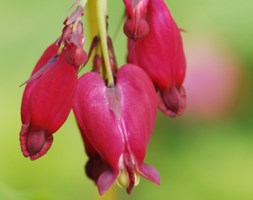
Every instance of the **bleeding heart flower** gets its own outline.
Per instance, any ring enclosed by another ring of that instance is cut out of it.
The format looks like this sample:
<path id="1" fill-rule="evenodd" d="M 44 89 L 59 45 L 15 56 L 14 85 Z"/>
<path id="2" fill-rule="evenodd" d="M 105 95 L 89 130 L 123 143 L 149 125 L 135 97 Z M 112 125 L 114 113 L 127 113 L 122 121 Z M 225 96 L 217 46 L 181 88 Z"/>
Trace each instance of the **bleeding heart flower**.
<path id="1" fill-rule="evenodd" d="M 148 34 L 149 30 L 149 25 L 148 25 L 146 17 L 148 1 L 150 0 L 124 0 L 124 3 L 126 7 L 127 17 L 126 21 L 124 25 L 124 31 L 126 35 L 130 38 L 135 40 L 136 39 L 140 38 Z"/>
<path id="2" fill-rule="evenodd" d="M 46 50 L 36 65 L 32 73 L 31 78 L 28 82 L 24 91 L 21 109 L 22 127 L 20 134 L 21 149 L 25 157 L 30 157 L 31 160 L 35 160 L 45 154 L 51 146 L 53 139 L 52 134 L 60 128 L 67 118 L 72 106 L 77 82 L 77 68 L 67 62 L 63 54 L 57 56 L 58 46 L 54 43 Z"/>
<path id="3" fill-rule="evenodd" d="M 57 41 L 48 47 L 36 65 L 29 80 L 25 83 L 27 83 L 23 96 L 21 109 L 22 127 L 20 134 L 21 149 L 25 157 L 30 157 L 31 160 L 35 160 L 45 154 L 49 149 L 52 144 L 53 139 L 52 134 L 60 128 L 67 118 L 72 107 L 77 83 L 77 73 L 80 65 L 84 64 L 87 59 L 87 55 L 83 48 L 84 39 L 83 32 L 83 26 L 81 21 L 81 17 L 83 14 L 83 7 L 79 6 L 70 17 L 65 20 L 63 29 L 61 35 Z"/>
<path id="4" fill-rule="evenodd" d="M 87 153 L 90 158 L 86 166 L 86 173 L 97 185 L 101 195 L 117 180 L 119 184 L 127 188 L 127 192 L 130 193 L 132 189 L 138 182 L 140 175 L 153 182 L 159 184 L 160 180 L 159 173 L 152 167 L 143 163 L 145 156 L 148 143 L 153 129 L 156 116 L 157 100 L 155 90 L 153 85 L 146 73 L 134 65 L 128 64 L 119 69 L 116 80 L 116 85 L 113 87 L 107 87 L 102 77 L 97 72 L 90 72 L 83 75 L 79 80 L 77 88 L 77 92 L 74 103 L 74 112 L 83 136 Z"/>
<path id="5" fill-rule="evenodd" d="M 186 64 L 180 31 L 163 0 L 149 0 L 147 11 L 147 20 L 149 27 L 149 33 L 143 38 L 136 40 L 129 39 L 128 44 L 128 62 L 133 63 L 143 68 L 148 74 L 157 88 L 160 101 L 159 107 L 161 111 L 170 116 L 176 116 L 181 114 L 185 106 L 185 91 L 182 85 L 185 77 Z"/>

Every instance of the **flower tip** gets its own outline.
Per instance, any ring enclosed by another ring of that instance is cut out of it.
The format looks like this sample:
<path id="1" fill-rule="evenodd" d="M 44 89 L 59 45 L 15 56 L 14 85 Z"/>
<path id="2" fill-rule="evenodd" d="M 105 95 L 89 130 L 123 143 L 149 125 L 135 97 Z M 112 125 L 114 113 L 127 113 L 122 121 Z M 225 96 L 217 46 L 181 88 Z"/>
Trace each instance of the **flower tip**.
<path id="1" fill-rule="evenodd" d="M 111 186 L 115 181 L 117 177 L 111 170 L 106 170 L 106 171 L 102 173 L 98 179 L 97 184 L 98 190 L 100 195 L 103 195 Z"/>
<path id="2" fill-rule="evenodd" d="M 156 184 L 156 185 L 160 185 L 160 175 L 158 171 L 153 167 L 145 163 L 144 163 L 140 166 L 139 171 L 139 173 L 145 178 L 150 181 Z"/>
<path id="3" fill-rule="evenodd" d="M 25 157 L 30 157 L 30 160 L 35 160 L 46 154 L 49 149 L 51 146 L 53 141 L 53 137 L 50 135 L 49 137 L 45 130 L 41 129 L 35 130 L 29 130 L 29 127 L 23 125 L 20 134 L 20 138 L 21 148 L 22 152 Z"/>
<path id="4" fill-rule="evenodd" d="M 80 18 L 83 14 L 83 8 L 82 6 L 78 6 L 74 12 L 73 11 L 72 15 L 65 20 L 64 25 L 69 25 L 73 23 L 75 21 L 79 20 Z"/>
<path id="5" fill-rule="evenodd" d="M 127 17 L 126 21 L 124 25 L 124 32 L 129 38 L 134 40 L 139 39 L 145 36 L 149 33 L 149 25 L 147 21 L 147 9 L 149 1 L 150 0 L 134 0 L 136 1 L 130 0 L 124 0 L 124 3 L 126 7 L 126 11 Z"/>
<path id="6" fill-rule="evenodd" d="M 175 87 L 177 86 L 173 86 L 168 90 L 161 90 L 159 95 L 158 95 L 160 100 L 159 105 L 159 109 L 166 115 L 172 117 L 176 117 L 182 115 L 183 112 L 185 108 L 185 103 L 186 97 L 185 90 L 182 86 L 179 88 Z"/>
<path id="7" fill-rule="evenodd" d="M 122 169 L 118 177 L 117 181 L 117 185 L 120 187 L 126 188 L 126 192 L 129 194 L 131 194 L 133 188 L 139 184 L 140 180 L 140 176 L 138 172 L 137 171 L 133 171 L 131 172 L 126 169 Z"/>
<path id="8" fill-rule="evenodd" d="M 124 25 L 124 29 L 123 29 L 126 36 L 134 40 L 139 39 L 145 36 L 149 33 L 149 27 L 148 23 L 144 20 L 140 20 L 138 24 L 139 25 L 134 24 L 132 21 L 132 19 L 127 19 Z"/>

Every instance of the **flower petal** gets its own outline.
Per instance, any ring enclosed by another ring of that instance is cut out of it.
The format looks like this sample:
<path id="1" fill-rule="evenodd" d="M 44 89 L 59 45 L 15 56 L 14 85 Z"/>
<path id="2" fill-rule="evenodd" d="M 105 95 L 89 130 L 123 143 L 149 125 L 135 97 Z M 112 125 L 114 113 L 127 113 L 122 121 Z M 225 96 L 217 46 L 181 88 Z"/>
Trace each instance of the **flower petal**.
<path id="1" fill-rule="evenodd" d="M 108 170 L 101 174 L 101 175 L 98 180 L 97 184 L 100 196 L 101 195 L 105 194 L 103 193 L 105 192 L 109 189 L 116 180 L 118 176 L 118 174 L 113 172 L 114 171 Z"/>
<path id="2" fill-rule="evenodd" d="M 149 165 L 145 163 L 142 163 L 139 167 L 138 169 L 140 174 L 145 178 L 158 185 L 160 185 L 160 177 L 159 173 L 156 169 Z"/>

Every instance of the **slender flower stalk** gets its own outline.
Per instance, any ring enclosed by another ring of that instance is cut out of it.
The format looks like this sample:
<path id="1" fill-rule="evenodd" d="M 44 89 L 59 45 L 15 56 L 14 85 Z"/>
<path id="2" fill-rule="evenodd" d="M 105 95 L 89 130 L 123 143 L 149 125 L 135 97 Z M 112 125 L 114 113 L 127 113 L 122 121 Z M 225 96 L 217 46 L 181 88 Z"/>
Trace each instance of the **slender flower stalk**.
<path id="1" fill-rule="evenodd" d="M 98 25 L 97 12 L 93 12 L 97 10 L 97 1 L 95 0 L 91 0 L 93 1 L 88 1 L 88 2 L 85 8 L 84 8 L 86 12 L 87 22 L 88 32 L 87 36 L 88 36 L 90 41 L 92 41 L 94 37 L 96 37 L 98 34 Z"/>
<path id="2" fill-rule="evenodd" d="M 107 38 L 107 24 L 106 26 L 107 20 L 107 0 L 97 0 L 97 13 L 99 33 L 100 37 L 102 50 L 105 66 L 107 74 L 108 81 L 107 85 L 110 87 L 112 87 L 115 85 L 113 76 L 112 71 L 110 65 L 110 61 L 108 49 Z"/>

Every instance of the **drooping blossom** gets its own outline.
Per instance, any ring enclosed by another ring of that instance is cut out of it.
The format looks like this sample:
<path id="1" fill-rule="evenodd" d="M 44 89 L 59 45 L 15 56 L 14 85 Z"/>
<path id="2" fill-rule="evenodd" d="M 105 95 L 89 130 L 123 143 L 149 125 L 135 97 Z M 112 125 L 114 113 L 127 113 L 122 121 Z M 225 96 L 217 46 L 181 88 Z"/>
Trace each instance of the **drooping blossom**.
<path id="1" fill-rule="evenodd" d="M 107 8 L 107 1 L 99 0 L 96 4 L 98 33 L 91 45 L 89 55 L 83 49 L 84 42 L 83 25 L 81 19 L 87 0 L 75 0 L 70 9 L 77 6 L 76 10 L 64 22 L 64 27 L 61 34 L 56 41 L 47 48 L 36 65 L 27 83 L 23 96 L 21 109 L 22 127 L 20 133 L 21 148 L 24 156 L 34 160 L 44 155 L 52 145 L 53 135 L 63 124 L 67 118 L 71 109 L 73 108 L 85 146 L 85 150 L 89 158 L 85 168 L 87 176 L 95 182 L 101 195 L 105 192 L 116 182 L 121 186 L 125 187 L 129 195 L 134 186 L 138 184 L 141 176 L 156 184 L 160 184 L 160 177 L 157 170 L 144 162 L 147 146 L 153 131 L 158 105 L 165 114 L 172 116 L 180 115 L 185 105 L 185 93 L 182 85 L 185 74 L 185 61 L 180 32 L 163 0 L 123 0 L 126 7 L 126 21 L 124 25 L 124 31 L 128 38 L 128 63 L 118 70 L 112 41 L 108 33 Z M 93 61 L 92 72 L 85 73 L 79 80 L 77 74 L 87 62 L 87 57 L 92 57 Z"/>
<path id="2" fill-rule="evenodd" d="M 61 36 L 58 41 L 49 46 L 38 61 L 26 86 L 23 96 L 21 108 L 22 127 L 20 133 L 20 137 L 21 149 L 25 157 L 30 157 L 31 160 L 35 160 L 45 154 L 51 146 L 53 139 L 52 134 L 60 128 L 67 118 L 72 107 L 77 81 L 77 72 L 80 65 L 85 62 L 87 56 L 83 49 L 83 41 L 82 24 L 78 18 L 70 23 L 68 19 L 67 19 Z"/>
<path id="3" fill-rule="evenodd" d="M 118 70 L 115 87 L 107 87 L 105 82 L 101 76 L 95 72 L 90 72 L 83 75 L 79 80 L 74 105 L 74 112 L 81 130 L 89 160 L 86 166 L 86 174 L 95 182 L 98 187 L 99 193 L 102 194 L 117 180 L 119 184 L 127 188 L 127 192 L 130 193 L 132 189 L 138 182 L 140 175 L 153 182 L 159 185 L 159 173 L 152 167 L 143 162 L 145 157 L 147 146 L 153 129 L 156 116 L 157 100 L 154 86 L 144 71 L 134 65 L 128 64 Z"/>
<path id="4" fill-rule="evenodd" d="M 185 91 L 182 85 L 185 77 L 186 64 L 180 31 L 165 3 L 163 0 L 149 0 L 147 8 L 147 22 L 149 26 L 149 33 L 145 36 L 137 40 L 129 39 L 128 42 L 128 55 L 127 59 L 129 63 L 133 63 L 143 68 L 151 78 L 157 89 L 160 101 L 159 107 L 161 111 L 170 116 L 176 116 L 181 114 L 185 106 Z"/>

